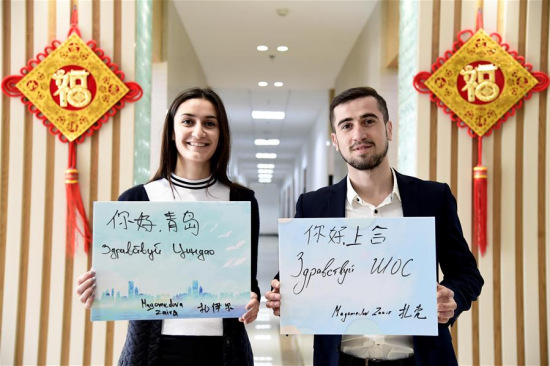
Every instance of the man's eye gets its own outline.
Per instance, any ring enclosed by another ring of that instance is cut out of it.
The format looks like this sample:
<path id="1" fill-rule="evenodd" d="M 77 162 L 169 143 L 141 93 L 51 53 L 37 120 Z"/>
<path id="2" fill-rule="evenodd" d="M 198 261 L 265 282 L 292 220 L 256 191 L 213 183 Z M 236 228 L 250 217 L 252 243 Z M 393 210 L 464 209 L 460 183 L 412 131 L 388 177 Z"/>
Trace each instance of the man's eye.
<path id="1" fill-rule="evenodd" d="M 350 128 L 352 126 L 349 124 L 342 124 L 341 127 L 342 130 L 345 130 Z"/>

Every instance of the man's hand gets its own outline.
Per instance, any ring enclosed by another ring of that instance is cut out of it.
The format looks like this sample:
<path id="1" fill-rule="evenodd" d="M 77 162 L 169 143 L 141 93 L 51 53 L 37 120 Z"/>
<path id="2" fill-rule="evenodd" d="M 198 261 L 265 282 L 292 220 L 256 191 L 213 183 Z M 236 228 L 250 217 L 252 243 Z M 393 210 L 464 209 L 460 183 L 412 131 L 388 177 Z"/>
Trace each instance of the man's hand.
<path id="1" fill-rule="evenodd" d="M 243 322 L 246 324 L 252 323 L 257 317 L 259 310 L 260 302 L 258 301 L 257 294 L 253 292 L 251 292 L 251 299 L 249 303 L 244 307 L 247 311 L 244 315 L 239 318 L 239 322 Z"/>
<path id="2" fill-rule="evenodd" d="M 271 286 L 274 290 L 266 292 L 265 296 L 267 300 L 266 305 L 267 308 L 271 308 L 273 310 L 273 314 L 276 316 L 280 316 L 280 282 L 275 279 L 271 281 Z"/>
<path id="3" fill-rule="evenodd" d="M 438 318 L 438 322 L 444 324 L 448 322 L 454 315 L 454 312 L 457 307 L 457 305 L 454 299 L 454 292 L 448 288 L 439 284 L 437 286 L 437 302 Z"/>

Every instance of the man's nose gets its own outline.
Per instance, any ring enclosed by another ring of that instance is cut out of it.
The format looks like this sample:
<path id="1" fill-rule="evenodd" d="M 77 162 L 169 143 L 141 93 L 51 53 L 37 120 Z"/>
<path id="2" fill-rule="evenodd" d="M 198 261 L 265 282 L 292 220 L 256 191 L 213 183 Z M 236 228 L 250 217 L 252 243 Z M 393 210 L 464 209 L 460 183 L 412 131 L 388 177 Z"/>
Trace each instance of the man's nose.
<path id="1" fill-rule="evenodd" d="M 354 141 L 360 141 L 364 139 L 366 137 L 367 133 L 366 128 L 360 125 L 356 125 L 352 132 L 352 137 Z"/>

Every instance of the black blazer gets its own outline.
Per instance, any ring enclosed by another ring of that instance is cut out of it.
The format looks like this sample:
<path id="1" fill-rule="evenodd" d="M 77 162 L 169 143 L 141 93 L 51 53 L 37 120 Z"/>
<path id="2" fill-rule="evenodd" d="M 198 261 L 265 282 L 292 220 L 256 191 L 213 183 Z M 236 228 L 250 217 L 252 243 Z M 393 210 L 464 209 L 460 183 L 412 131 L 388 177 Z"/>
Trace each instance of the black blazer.
<path id="1" fill-rule="evenodd" d="M 484 281 L 477 267 L 477 263 L 464 238 L 457 212 L 456 201 L 447 184 L 422 180 L 396 173 L 397 183 L 402 201 L 403 215 L 410 217 L 435 217 L 436 233 L 436 259 L 443 274 L 441 282 L 436 272 L 438 282 L 454 291 L 454 298 L 457 304 L 455 315 L 447 324 L 439 324 L 439 336 L 413 336 L 413 343 L 416 365 L 458 365 L 454 351 L 448 326 L 452 325 L 461 312 L 469 309 L 472 301 L 476 300 L 481 291 Z M 345 217 L 345 205 L 347 189 L 347 181 L 345 177 L 340 183 L 300 195 L 296 205 L 296 218 L 327 217 Z M 314 366 L 338 366 L 341 335 L 314 335 Z"/>
<path id="2" fill-rule="evenodd" d="M 134 320 L 129 322 L 126 340 L 119 359 L 118 365 L 136 365 L 151 366 L 158 364 L 159 342 L 161 336 L 162 320 Z M 253 354 L 246 330 L 243 323 L 239 322 L 237 318 L 223 318 L 223 353 L 224 361 L 223 366 L 253 366 Z M 230 201 L 251 201 L 251 288 L 258 296 L 258 300 L 261 300 L 260 291 L 256 277 L 257 271 L 257 261 L 259 230 L 259 213 L 258 204 L 253 191 L 243 187 L 230 187 Z M 119 201 L 150 201 L 143 185 L 138 185 L 126 191 L 119 197 Z"/>

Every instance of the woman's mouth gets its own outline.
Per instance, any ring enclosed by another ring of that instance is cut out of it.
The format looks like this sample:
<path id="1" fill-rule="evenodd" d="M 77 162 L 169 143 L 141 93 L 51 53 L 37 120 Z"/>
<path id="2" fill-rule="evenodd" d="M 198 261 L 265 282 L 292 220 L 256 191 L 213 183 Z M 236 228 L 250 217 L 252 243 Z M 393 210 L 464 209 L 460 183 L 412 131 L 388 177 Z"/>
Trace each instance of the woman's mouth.
<path id="1" fill-rule="evenodd" d="M 205 147 L 209 145 L 208 143 L 194 142 L 187 142 L 188 145 L 194 147 Z"/>

